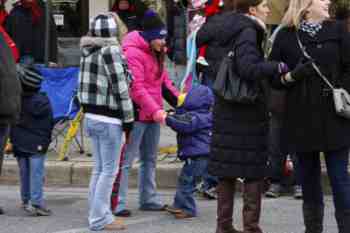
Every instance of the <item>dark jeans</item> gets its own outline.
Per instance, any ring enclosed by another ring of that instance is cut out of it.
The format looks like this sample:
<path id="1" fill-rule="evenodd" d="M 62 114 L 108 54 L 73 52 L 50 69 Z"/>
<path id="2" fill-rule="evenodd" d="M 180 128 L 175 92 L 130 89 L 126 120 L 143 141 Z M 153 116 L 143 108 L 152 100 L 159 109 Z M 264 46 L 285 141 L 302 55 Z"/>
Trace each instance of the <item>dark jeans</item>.
<path id="1" fill-rule="evenodd" d="M 207 168 L 204 173 L 202 177 L 202 188 L 203 190 L 201 191 L 206 191 L 212 188 L 215 188 L 218 184 L 219 180 L 218 182 L 218 177 L 210 175 L 208 171 L 208 168 Z"/>
<path id="2" fill-rule="evenodd" d="M 280 138 L 280 134 L 282 126 L 282 122 L 280 118 L 276 116 L 272 116 L 270 120 L 269 133 L 269 177 L 272 183 L 277 184 L 282 184 L 284 180 L 284 172 L 285 164 L 288 154 L 281 152 Z M 300 183 L 299 168 L 298 161 L 295 155 L 290 155 L 293 163 L 294 171 L 292 175 L 293 185 L 299 185 Z"/>
<path id="3" fill-rule="evenodd" d="M 9 125 L 7 124 L 0 124 L 0 174 L 1 176 L 2 167 L 4 156 L 4 148 L 6 144 L 6 142 L 9 132 Z"/>
<path id="4" fill-rule="evenodd" d="M 328 174 L 332 188 L 334 205 L 337 211 L 350 210 L 350 177 L 348 172 L 349 152 L 349 148 L 341 149 L 341 150 L 325 152 L 325 160 Z M 319 152 L 312 152 L 310 153 L 298 153 L 297 155 L 299 160 L 301 180 L 301 183 L 303 191 L 303 200 L 305 204 L 317 206 L 324 205 L 322 188 L 321 183 L 321 165 Z"/>
<path id="5" fill-rule="evenodd" d="M 187 159 L 184 164 L 179 177 L 178 176 L 178 181 L 174 200 L 173 207 L 181 209 L 190 215 L 195 216 L 197 215 L 197 209 L 194 196 L 194 193 L 196 189 L 196 184 L 199 178 L 203 176 L 203 174 L 207 171 L 208 163 L 208 159 L 202 158 L 204 159 L 198 159 L 190 160 L 192 159 Z"/>

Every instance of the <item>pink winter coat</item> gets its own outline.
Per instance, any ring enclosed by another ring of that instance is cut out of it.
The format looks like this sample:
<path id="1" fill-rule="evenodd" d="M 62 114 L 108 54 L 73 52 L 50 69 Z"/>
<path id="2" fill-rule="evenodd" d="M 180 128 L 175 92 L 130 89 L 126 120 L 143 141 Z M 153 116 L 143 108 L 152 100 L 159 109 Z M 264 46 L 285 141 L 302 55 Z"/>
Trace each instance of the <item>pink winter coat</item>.
<path id="1" fill-rule="evenodd" d="M 179 93 L 170 79 L 165 67 L 161 76 L 157 75 L 159 70 L 158 62 L 151 52 L 149 43 L 145 41 L 138 31 L 134 31 L 125 36 L 122 43 L 122 47 L 128 63 L 129 68 L 133 76 L 133 79 L 131 87 L 131 98 L 136 103 L 138 110 L 138 120 L 140 121 L 153 122 L 153 114 L 157 111 L 163 109 L 162 87 L 167 89 L 173 96 L 178 97 Z"/>

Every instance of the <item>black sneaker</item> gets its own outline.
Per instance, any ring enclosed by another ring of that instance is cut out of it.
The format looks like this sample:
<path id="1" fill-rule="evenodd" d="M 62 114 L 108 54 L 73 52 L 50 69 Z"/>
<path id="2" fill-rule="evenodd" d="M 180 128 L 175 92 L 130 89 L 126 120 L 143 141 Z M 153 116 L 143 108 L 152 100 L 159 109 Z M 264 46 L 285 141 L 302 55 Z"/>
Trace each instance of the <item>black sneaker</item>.
<path id="1" fill-rule="evenodd" d="M 206 190 L 203 192 L 203 196 L 209 200 L 216 200 L 217 198 L 217 194 L 216 187 L 212 187 L 214 188 L 211 188 L 207 190 Z"/>
<path id="2" fill-rule="evenodd" d="M 0 207 L 0 215 L 3 215 L 4 213 L 3 209 Z"/>
<path id="3" fill-rule="evenodd" d="M 130 210 L 126 209 L 125 209 L 123 210 L 122 210 L 118 212 L 112 213 L 115 215 L 113 216 L 120 217 L 131 217 L 132 213 Z"/>
<path id="4" fill-rule="evenodd" d="M 297 185 L 296 184 L 293 188 L 294 193 L 293 196 L 295 199 L 302 199 L 303 196 L 302 192 L 302 190 L 301 186 Z"/>
<path id="5" fill-rule="evenodd" d="M 51 216 L 52 214 L 51 210 L 48 209 L 44 207 L 36 206 L 33 205 L 29 207 L 28 210 L 31 214 L 33 216 Z"/>
<path id="6" fill-rule="evenodd" d="M 266 197 L 271 198 L 277 198 L 281 196 L 281 186 L 278 184 L 271 184 L 270 188 L 269 189 L 265 194 Z"/>

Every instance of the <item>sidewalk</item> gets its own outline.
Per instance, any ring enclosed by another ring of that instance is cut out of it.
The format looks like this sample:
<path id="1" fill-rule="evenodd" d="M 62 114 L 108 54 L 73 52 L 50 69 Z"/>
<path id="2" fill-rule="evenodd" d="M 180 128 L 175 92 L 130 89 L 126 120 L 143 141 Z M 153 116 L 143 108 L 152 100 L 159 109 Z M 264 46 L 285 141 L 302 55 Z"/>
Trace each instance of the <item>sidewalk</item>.
<path id="1" fill-rule="evenodd" d="M 89 141 L 86 139 L 86 154 L 81 155 L 73 145 L 69 157 L 69 161 L 57 161 L 57 154 L 51 151 L 48 155 L 48 160 L 46 164 L 46 186 L 62 186 L 87 187 L 89 183 L 89 180 L 93 164 L 91 157 L 86 156 L 90 151 Z M 176 158 L 176 154 L 173 147 L 176 146 L 176 134 L 167 127 L 161 127 L 161 133 L 157 169 L 157 183 L 158 187 L 164 189 L 176 187 L 177 177 L 183 164 Z M 15 159 L 10 154 L 4 161 L 2 173 L 0 177 L 0 184 L 13 185 L 18 184 L 18 167 Z M 137 176 L 138 164 L 137 161 L 130 173 L 129 184 L 133 188 L 137 187 Z M 322 179 L 325 190 L 325 193 L 330 193 L 330 189 L 326 171 L 323 165 L 322 172 Z"/>
<path id="2" fill-rule="evenodd" d="M 71 146 L 71 151 L 69 155 L 69 161 L 57 161 L 57 153 L 52 151 L 48 153 L 46 167 L 46 186 L 64 186 L 87 187 L 89 183 L 90 176 L 93 165 L 92 158 L 87 155 L 91 152 L 89 140 L 85 140 L 86 146 L 85 154 L 81 155 L 75 146 Z M 176 159 L 176 155 L 174 152 L 174 148 L 176 145 L 176 134 L 167 127 L 161 127 L 161 134 L 157 167 L 157 183 L 159 188 L 176 188 L 177 176 L 182 164 Z M 4 161 L 2 173 L 0 177 L 0 184 L 13 185 L 18 184 L 18 167 L 15 158 L 11 155 L 6 155 Z M 129 179 L 131 187 L 137 187 L 137 173 L 138 165 L 137 161 L 133 168 Z"/>

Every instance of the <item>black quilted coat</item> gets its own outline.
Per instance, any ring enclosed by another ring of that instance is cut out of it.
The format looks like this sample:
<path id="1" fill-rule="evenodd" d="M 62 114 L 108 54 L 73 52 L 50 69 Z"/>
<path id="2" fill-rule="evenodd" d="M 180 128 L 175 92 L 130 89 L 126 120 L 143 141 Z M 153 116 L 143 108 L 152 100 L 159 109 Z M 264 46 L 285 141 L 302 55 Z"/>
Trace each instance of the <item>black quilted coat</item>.
<path id="1" fill-rule="evenodd" d="M 228 103 L 217 97 L 214 109 L 214 119 L 213 134 L 211 150 L 211 158 L 209 166 L 209 170 L 212 175 L 225 178 L 237 178 L 260 179 L 265 176 L 267 161 L 267 142 L 268 116 L 265 103 L 265 99 L 261 90 L 259 99 L 256 104 L 250 105 Z M 267 62 L 264 58 L 263 51 L 261 46 L 265 36 L 265 31 L 256 21 L 244 15 L 232 13 L 229 17 L 225 14 L 221 17 L 225 17 L 224 23 L 220 26 L 208 31 L 217 43 L 223 47 L 227 47 L 234 37 L 236 48 L 236 66 L 239 77 L 249 82 L 256 82 L 261 84 L 262 80 L 266 80 L 275 76 L 278 72 L 278 65 L 274 62 Z"/>

